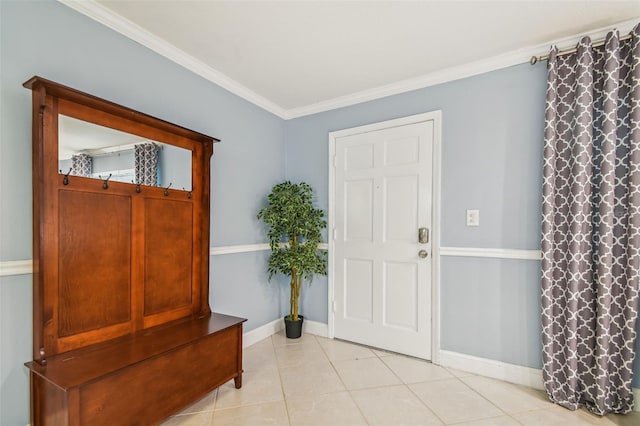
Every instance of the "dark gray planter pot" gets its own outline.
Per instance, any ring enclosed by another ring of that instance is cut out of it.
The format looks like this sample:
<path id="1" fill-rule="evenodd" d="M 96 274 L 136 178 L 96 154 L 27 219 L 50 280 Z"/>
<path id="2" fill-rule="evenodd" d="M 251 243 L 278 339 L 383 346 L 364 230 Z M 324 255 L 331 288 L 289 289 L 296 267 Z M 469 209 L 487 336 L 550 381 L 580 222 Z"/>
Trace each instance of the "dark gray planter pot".
<path id="1" fill-rule="evenodd" d="M 302 326 L 304 317 L 302 315 L 298 315 L 300 321 L 295 321 L 289 320 L 288 315 L 284 317 L 286 337 L 291 339 L 300 338 L 302 333 Z"/>

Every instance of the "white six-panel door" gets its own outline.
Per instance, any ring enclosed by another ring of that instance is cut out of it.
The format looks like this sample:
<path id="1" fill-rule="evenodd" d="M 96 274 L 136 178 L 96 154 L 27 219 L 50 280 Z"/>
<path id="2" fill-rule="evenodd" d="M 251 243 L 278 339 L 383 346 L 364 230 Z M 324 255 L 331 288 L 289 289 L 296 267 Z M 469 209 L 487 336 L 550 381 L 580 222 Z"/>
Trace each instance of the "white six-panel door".
<path id="1" fill-rule="evenodd" d="M 432 196 L 433 192 L 432 165 L 434 133 L 434 119 L 416 123 L 335 137 L 333 224 L 335 228 L 333 250 L 333 323 L 334 337 L 431 360 Z M 419 242 L 419 228 L 427 228 L 427 241 Z"/>

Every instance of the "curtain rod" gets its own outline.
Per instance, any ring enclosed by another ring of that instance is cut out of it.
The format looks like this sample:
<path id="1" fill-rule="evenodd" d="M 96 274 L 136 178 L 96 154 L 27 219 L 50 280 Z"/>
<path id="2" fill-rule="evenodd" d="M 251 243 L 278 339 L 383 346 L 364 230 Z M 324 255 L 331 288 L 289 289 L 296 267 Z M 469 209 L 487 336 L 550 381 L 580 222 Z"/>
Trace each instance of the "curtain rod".
<path id="1" fill-rule="evenodd" d="M 549 54 L 538 56 L 532 56 L 530 60 L 530 65 L 535 65 L 539 61 L 544 61 L 549 59 Z M 577 47 L 573 47 L 575 48 L 560 51 L 556 54 L 559 56 L 570 54 L 577 52 Z M 603 46 L 606 42 L 606 38 L 593 43 L 592 42 L 592 47 L 598 47 Z M 633 35 L 633 31 L 619 38 L 620 41 L 624 41 L 630 39 Z"/>

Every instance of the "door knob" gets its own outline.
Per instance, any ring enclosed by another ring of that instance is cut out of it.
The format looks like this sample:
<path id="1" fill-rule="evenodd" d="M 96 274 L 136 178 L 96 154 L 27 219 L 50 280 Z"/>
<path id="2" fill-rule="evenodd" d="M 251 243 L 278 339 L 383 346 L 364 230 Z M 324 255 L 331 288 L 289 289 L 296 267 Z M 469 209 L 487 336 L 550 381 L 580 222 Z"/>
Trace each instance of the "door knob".
<path id="1" fill-rule="evenodd" d="M 428 256 L 428 252 L 425 250 L 420 250 L 418 253 L 418 255 L 419 257 L 424 259 L 425 258 Z"/>

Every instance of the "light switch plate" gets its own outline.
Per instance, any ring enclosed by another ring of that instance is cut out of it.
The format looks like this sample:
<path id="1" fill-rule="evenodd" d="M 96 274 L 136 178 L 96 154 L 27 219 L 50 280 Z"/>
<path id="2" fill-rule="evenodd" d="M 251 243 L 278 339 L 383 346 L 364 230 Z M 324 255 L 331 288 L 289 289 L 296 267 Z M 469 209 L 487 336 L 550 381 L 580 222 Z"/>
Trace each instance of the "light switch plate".
<path id="1" fill-rule="evenodd" d="M 476 210 L 466 210 L 466 225 L 470 227 L 472 226 L 476 227 L 479 226 L 479 210 L 475 209 Z"/>

